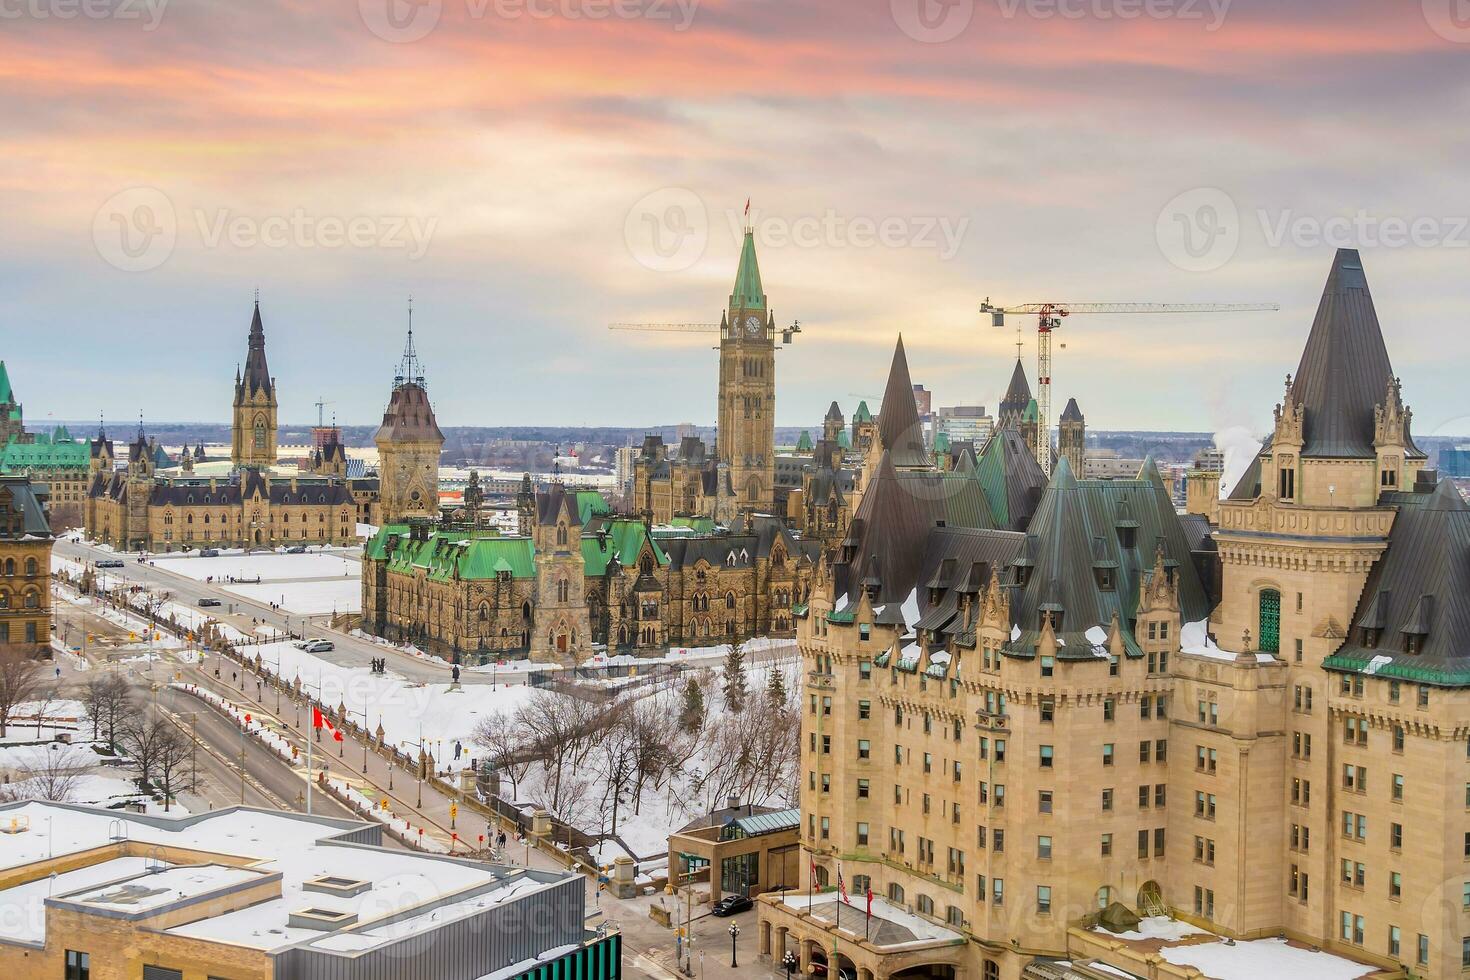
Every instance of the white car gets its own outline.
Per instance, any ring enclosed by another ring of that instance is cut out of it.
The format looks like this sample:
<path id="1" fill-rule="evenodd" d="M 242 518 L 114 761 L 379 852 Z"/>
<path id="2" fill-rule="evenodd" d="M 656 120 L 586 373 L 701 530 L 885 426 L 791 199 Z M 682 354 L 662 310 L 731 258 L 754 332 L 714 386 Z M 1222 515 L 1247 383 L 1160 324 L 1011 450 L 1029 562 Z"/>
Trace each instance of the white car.
<path id="1" fill-rule="evenodd" d="M 309 653 L 324 652 L 333 650 L 335 645 L 332 641 L 318 638 L 316 639 L 307 640 L 302 647 L 304 651 Z"/>

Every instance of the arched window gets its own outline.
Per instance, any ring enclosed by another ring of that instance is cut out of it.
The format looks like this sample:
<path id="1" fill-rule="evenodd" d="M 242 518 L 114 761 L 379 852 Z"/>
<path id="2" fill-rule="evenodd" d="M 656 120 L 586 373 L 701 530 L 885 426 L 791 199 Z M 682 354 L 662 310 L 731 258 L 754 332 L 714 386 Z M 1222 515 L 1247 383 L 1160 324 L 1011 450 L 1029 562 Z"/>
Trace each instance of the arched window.
<path id="1" fill-rule="evenodd" d="M 27 557 L 25 564 L 25 572 L 27 576 L 34 576 L 37 572 L 37 563 L 35 557 Z"/>
<path id="2" fill-rule="evenodd" d="M 934 904 L 932 898 L 927 895 L 922 894 L 917 897 L 916 908 L 919 913 L 932 916 L 934 911 Z"/>
<path id="3" fill-rule="evenodd" d="M 1101 886 L 1097 892 L 1097 905 L 1098 909 L 1106 909 L 1111 903 L 1111 889 L 1107 886 Z"/>
<path id="4" fill-rule="evenodd" d="M 904 896 L 904 890 L 902 886 L 896 883 L 890 883 L 888 890 L 888 896 L 889 900 L 897 904 L 903 904 L 905 899 Z"/>
<path id="5" fill-rule="evenodd" d="M 1259 595 L 1258 638 L 1258 649 L 1262 652 L 1275 654 L 1279 652 L 1280 642 L 1280 625 L 1281 593 L 1274 589 L 1262 589 Z"/>
<path id="6" fill-rule="evenodd" d="M 727 610 L 734 610 L 736 607 L 736 603 L 735 594 L 733 592 L 728 592 L 725 598 L 725 605 Z"/>
<path id="7" fill-rule="evenodd" d="M 7 558 L 4 563 L 4 574 L 8 576 L 13 576 L 15 573 L 15 563 L 13 558 Z"/>

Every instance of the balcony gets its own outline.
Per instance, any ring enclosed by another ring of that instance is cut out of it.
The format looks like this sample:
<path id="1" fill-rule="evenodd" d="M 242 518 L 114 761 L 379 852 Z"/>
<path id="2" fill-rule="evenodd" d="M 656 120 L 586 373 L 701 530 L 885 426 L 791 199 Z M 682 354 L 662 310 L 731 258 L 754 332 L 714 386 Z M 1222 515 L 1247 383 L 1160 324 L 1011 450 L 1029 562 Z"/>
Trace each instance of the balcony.
<path id="1" fill-rule="evenodd" d="M 816 671 L 812 671 L 808 673 L 808 687 L 817 690 L 835 690 L 835 682 L 833 674 Z"/>

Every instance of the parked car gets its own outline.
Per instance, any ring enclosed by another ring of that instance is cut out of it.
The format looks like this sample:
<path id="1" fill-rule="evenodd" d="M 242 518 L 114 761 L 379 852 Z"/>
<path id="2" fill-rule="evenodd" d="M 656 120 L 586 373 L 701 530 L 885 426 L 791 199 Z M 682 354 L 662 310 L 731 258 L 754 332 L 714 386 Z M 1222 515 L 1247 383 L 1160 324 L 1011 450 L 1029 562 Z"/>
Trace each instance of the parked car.
<path id="1" fill-rule="evenodd" d="M 120 568 L 124 567 L 124 562 L 120 559 L 103 559 L 96 562 L 96 568 Z"/>
<path id="2" fill-rule="evenodd" d="M 304 554 L 307 550 L 305 546 L 301 545 L 293 546 L 286 549 L 286 554 Z"/>
<path id="3" fill-rule="evenodd" d="M 203 597 L 197 600 L 197 605 L 200 607 L 219 607 L 222 603 L 218 598 L 208 597 Z"/>
<path id="4" fill-rule="evenodd" d="M 733 915 L 751 909 L 754 905 L 749 898 L 737 895 L 727 895 L 712 906 L 711 914 L 717 917 L 723 917 Z"/>
<path id="5" fill-rule="evenodd" d="M 324 652 L 334 650 L 334 642 L 324 639 L 313 639 L 306 642 L 302 649 L 309 653 Z"/>
<path id="6" fill-rule="evenodd" d="M 200 556 L 208 558 L 218 557 L 220 553 L 219 549 L 211 548 L 201 549 Z"/>

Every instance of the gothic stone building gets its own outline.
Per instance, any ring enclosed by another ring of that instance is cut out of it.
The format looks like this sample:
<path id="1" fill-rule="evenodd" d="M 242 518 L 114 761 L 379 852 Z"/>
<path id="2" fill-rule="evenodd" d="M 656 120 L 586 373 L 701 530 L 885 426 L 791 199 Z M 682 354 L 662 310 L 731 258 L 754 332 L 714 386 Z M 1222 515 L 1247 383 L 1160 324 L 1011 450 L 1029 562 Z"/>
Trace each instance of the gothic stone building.
<path id="1" fill-rule="evenodd" d="M 252 317 L 244 372 L 236 371 L 232 428 L 232 470 L 214 477 L 195 473 L 187 451 L 181 472 L 160 473 L 158 446 L 139 427 L 123 469 L 114 469 L 113 445 L 101 429 L 89 455 L 90 480 L 82 514 L 87 537 L 120 550 L 172 551 L 211 547 L 272 547 L 296 545 L 346 545 L 354 543 L 362 505 L 343 475 L 334 473 L 282 474 L 273 469 L 277 458 L 277 389 L 267 365 L 264 333 L 258 301 Z"/>
<path id="2" fill-rule="evenodd" d="M 30 657 L 49 649 L 51 609 L 51 558 L 53 535 L 48 520 L 45 488 L 19 476 L 0 476 L 0 650 L 18 650 Z"/>
<path id="3" fill-rule="evenodd" d="M 672 644 L 705 645 L 794 632 L 793 608 L 806 600 L 817 555 L 774 518 L 754 517 L 734 531 L 717 530 L 708 519 L 651 530 L 642 520 L 612 516 L 598 493 L 569 491 L 556 482 L 540 493 L 531 491 L 528 479 L 519 500 L 521 526 L 514 536 L 476 527 L 474 520 L 434 525 L 424 520 L 384 526 L 366 548 L 363 577 L 363 629 L 394 640 L 410 640 L 451 654 L 456 662 L 479 663 L 507 657 L 566 663 L 587 659 L 596 647 L 615 653 L 661 653 Z"/>
<path id="4" fill-rule="evenodd" d="M 1404 977 L 1461 977 L 1470 938 L 1470 730 L 1470 509 L 1448 482 L 1438 482 L 1415 443 L 1357 252 L 1338 252 L 1298 368 L 1276 413 L 1275 429 L 1248 476 L 1219 505 L 1219 527 L 1202 537 L 1196 520 L 1181 520 L 1151 461 L 1134 481 L 1077 480 L 1063 454 L 1032 515 L 1015 530 L 971 522 L 949 505 L 903 490 L 902 448 L 885 437 L 882 457 L 837 560 L 822 565 L 797 633 L 805 670 L 801 833 L 819 889 L 843 876 L 850 895 L 875 894 L 873 924 L 859 907 L 762 899 L 759 949 L 866 980 L 924 974 L 985 980 L 1065 976 L 1064 961 L 1177 980 L 1195 974 L 1127 941 L 1090 931 L 1101 913 L 1165 914 L 1238 941 L 1281 935 Z"/>
<path id="5" fill-rule="evenodd" d="M 50 525 L 59 529 L 82 525 L 83 507 L 89 476 L 88 457 L 90 444 L 73 438 L 65 425 L 57 425 L 50 434 L 28 432 L 25 426 L 22 407 L 15 396 L 5 363 L 0 360 L 0 474 L 20 475 L 44 486 L 48 501 Z"/>

